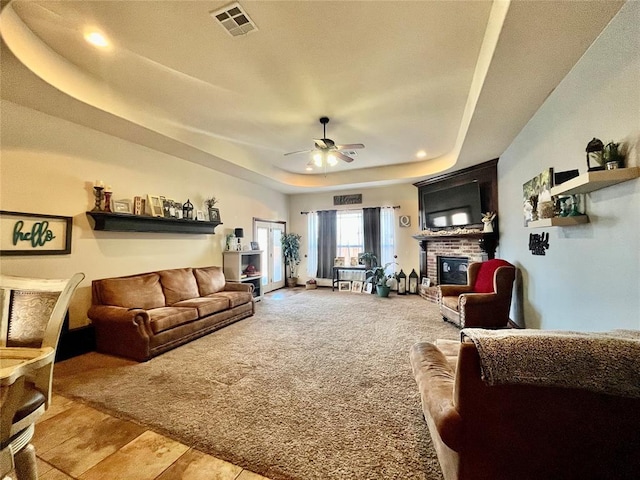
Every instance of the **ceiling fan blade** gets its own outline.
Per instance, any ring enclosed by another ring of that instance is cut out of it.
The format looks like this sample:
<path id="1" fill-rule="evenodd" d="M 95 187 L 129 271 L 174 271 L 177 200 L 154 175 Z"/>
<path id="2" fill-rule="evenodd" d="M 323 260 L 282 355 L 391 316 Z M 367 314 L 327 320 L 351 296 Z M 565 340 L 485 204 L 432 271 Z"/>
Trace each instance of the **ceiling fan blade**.
<path id="1" fill-rule="evenodd" d="M 349 150 L 360 149 L 365 148 L 364 144 L 346 144 L 342 145 L 338 145 L 335 147 L 339 150 Z"/>
<path id="2" fill-rule="evenodd" d="M 317 148 L 325 149 L 330 147 L 328 146 L 326 142 L 325 144 L 325 139 L 313 139 Z"/>
<path id="3" fill-rule="evenodd" d="M 334 151 L 333 154 L 337 157 L 346 162 L 349 163 L 353 162 L 353 158 L 350 157 L 338 151 Z"/>
<path id="4" fill-rule="evenodd" d="M 284 154 L 285 156 L 299 154 L 304 153 L 308 153 L 314 151 L 312 150 L 301 150 L 303 151 L 299 151 L 289 152 Z"/>

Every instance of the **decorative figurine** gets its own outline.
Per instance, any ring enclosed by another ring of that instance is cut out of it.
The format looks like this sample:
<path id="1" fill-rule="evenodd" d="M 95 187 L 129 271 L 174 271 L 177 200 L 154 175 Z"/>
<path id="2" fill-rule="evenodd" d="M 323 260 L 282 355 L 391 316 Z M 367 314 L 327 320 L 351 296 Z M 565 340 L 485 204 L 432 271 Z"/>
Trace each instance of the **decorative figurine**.
<path id="1" fill-rule="evenodd" d="M 487 212 L 483 214 L 483 216 L 482 221 L 484 225 L 483 229 L 483 233 L 493 233 L 493 220 L 494 220 L 496 216 L 495 212 Z"/>

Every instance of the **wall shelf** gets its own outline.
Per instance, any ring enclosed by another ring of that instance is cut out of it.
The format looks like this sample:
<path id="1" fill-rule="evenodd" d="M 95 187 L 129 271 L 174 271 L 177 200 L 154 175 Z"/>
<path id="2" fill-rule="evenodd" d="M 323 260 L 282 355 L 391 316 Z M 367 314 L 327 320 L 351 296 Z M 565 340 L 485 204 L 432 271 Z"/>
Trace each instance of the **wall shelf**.
<path id="1" fill-rule="evenodd" d="M 550 192 L 552 196 L 565 195 L 584 194 L 604 188 L 636 178 L 640 176 L 640 167 L 631 167 L 618 169 L 588 172 L 581 175 L 552 188 Z"/>
<path id="2" fill-rule="evenodd" d="M 587 215 L 578 215 L 580 216 L 560 217 L 555 217 L 542 219 L 529 222 L 527 226 L 529 228 L 559 227 L 560 226 L 572 226 L 589 223 L 589 219 Z"/>
<path id="3" fill-rule="evenodd" d="M 106 231 L 160 233 L 199 234 L 215 234 L 215 228 L 223 223 L 219 222 L 198 221 L 169 218 L 102 212 L 86 212 L 87 216 L 93 220 L 93 229 L 97 231 Z"/>

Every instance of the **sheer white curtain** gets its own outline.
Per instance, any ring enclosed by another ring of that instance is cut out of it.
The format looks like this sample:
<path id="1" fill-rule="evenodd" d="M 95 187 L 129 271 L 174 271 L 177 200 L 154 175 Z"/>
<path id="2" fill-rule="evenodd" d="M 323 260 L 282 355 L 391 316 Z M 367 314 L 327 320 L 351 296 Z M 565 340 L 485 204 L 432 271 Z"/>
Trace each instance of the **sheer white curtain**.
<path id="1" fill-rule="evenodd" d="M 395 253 L 395 228 L 396 220 L 395 209 L 390 207 L 383 207 L 380 212 L 380 234 L 381 252 L 380 265 L 384 266 L 384 265 L 395 261 L 394 257 Z"/>
<path id="2" fill-rule="evenodd" d="M 307 275 L 311 278 L 316 278 L 318 266 L 318 216 L 317 212 L 309 212 L 307 215 L 307 222 L 308 232 L 307 236 L 308 240 L 307 257 Z"/>

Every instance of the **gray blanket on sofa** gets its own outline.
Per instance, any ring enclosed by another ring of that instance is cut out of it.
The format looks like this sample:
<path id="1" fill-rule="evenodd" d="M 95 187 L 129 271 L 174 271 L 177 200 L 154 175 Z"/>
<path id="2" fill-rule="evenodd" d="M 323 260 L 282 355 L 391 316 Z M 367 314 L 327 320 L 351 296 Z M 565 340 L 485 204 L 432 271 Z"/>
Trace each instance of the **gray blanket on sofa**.
<path id="1" fill-rule="evenodd" d="M 490 330 L 475 328 L 466 328 L 461 331 L 462 338 L 467 337 L 474 342 L 479 353 L 483 380 L 490 385 L 509 384 L 522 384 L 584 389 L 613 395 L 640 398 L 640 330 L 617 330 L 601 333 L 562 331 L 528 330 Z"/>

